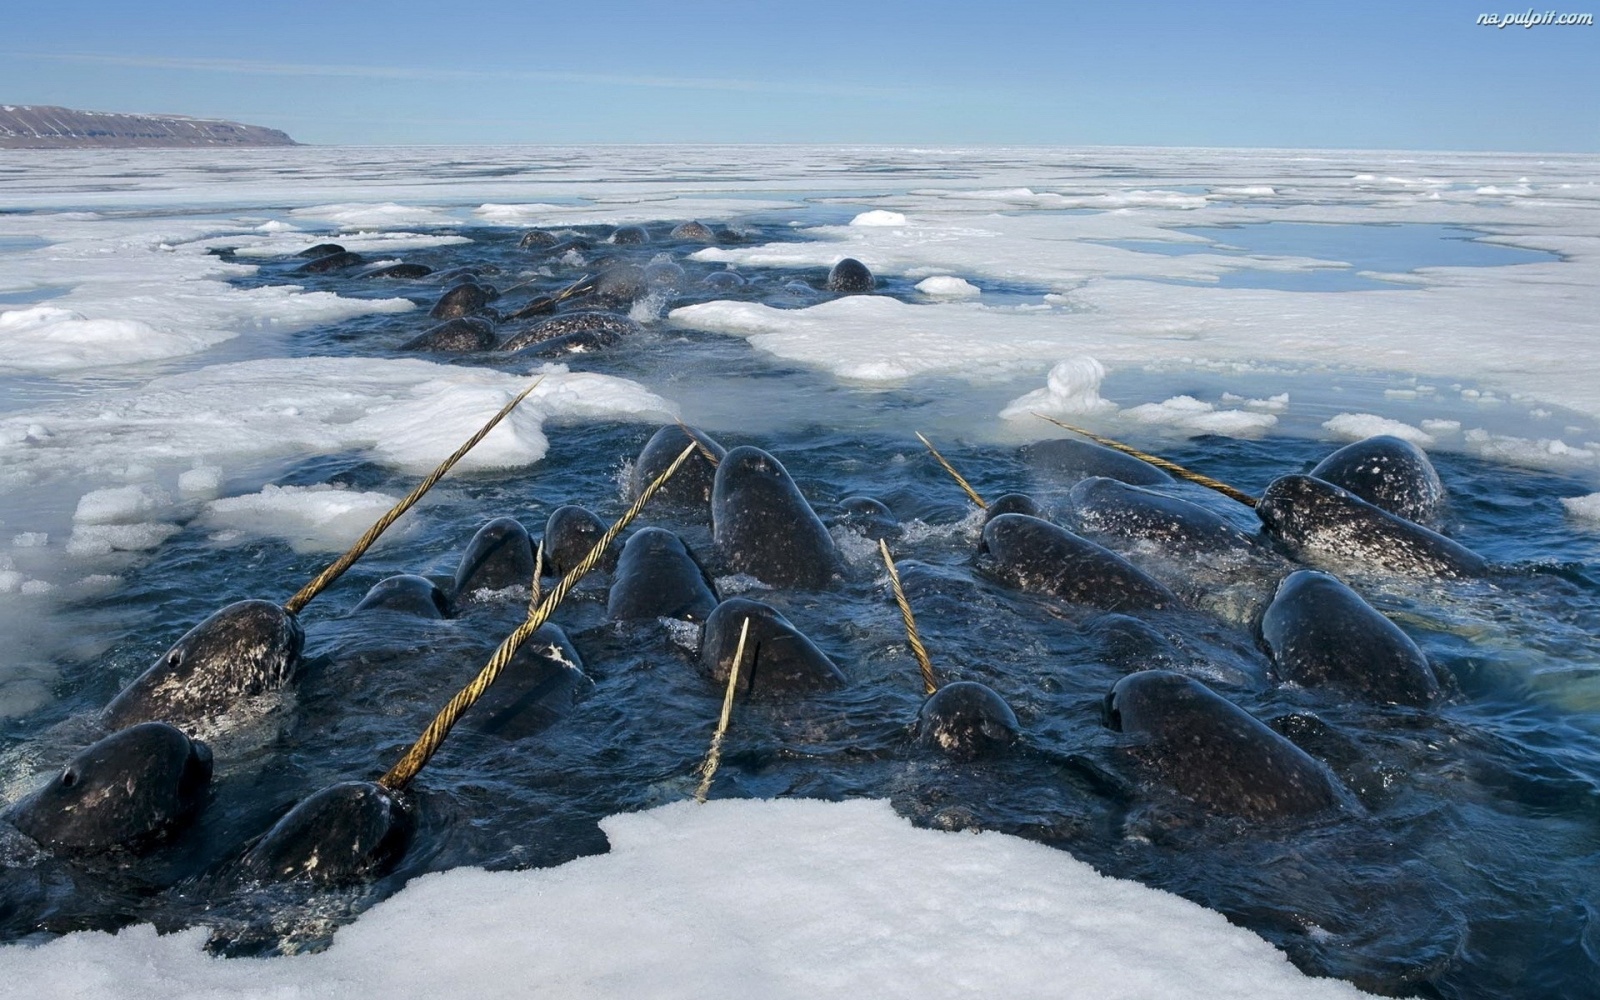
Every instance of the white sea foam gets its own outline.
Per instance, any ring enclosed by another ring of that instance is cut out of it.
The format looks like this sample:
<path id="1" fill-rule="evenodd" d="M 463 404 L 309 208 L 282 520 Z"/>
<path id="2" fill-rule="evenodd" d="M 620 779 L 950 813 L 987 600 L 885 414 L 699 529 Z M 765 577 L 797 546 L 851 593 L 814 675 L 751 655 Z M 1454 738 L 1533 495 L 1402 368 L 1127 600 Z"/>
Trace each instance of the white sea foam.
<path id="1" fill-rule="evenodd" d="M 761 996 L 776 1000 L 902 996 L 1104 998 L 1249 996 L 1256 1000 L 1317 1000 L 1365 996 L 1347 983 L 1306 977 L 1261 938 L 1180 897 L 1103 876 L 1067 853 L 996 833 L 952 833 L 914 829 L 883 802 L 772 801 L 683 802 L 603 821 L 611 852 L 548 869 L 494 873 L 468 868 L 423 876 L 337 934 L 323 953 L 266 959 L 216 959 L 203 954 L 203 928 L 159 937 L 147 924 L 116 933 L 81 932 L 35 947 L 0 948 L 0 979 L 27 984 L 33 996 L 101 1000 L 196 1000 L 224 996 L 246 1000 L 288 997 L 389 1000 L 466 995 L 492 1000 L 548 991 L 563 998 Z"/>
<path id="2" fill-rule="evenodd" d="M 1585 496 L 1562 498 L 1561 502 L 1571 516 L 1587 521 L 1600 523 L 1600 493 L 1594 493 Z"/>

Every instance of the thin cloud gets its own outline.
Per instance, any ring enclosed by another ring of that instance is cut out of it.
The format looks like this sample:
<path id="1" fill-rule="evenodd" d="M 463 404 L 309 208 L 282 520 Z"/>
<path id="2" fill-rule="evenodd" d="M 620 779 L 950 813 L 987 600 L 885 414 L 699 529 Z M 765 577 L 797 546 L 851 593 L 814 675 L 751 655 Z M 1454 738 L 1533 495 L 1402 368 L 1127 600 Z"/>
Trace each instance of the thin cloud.
<path id="1" fill-rule="evenodd" d="M 11 53 L 8 58 L 141 68 L 252 75 L 308 77 L 330 77 L 447 82 L 517 81 L 688 90 L 802 94 L 839 97 L 905 99 L 915 94 L 907 89 L 785 81 L 756 81 L 740 79 L 608 74 L 556 71 L 432 69 L 428 68 L 325 64 L 309 64 L 235 59 L 112 55 L 89 53 Z"/>

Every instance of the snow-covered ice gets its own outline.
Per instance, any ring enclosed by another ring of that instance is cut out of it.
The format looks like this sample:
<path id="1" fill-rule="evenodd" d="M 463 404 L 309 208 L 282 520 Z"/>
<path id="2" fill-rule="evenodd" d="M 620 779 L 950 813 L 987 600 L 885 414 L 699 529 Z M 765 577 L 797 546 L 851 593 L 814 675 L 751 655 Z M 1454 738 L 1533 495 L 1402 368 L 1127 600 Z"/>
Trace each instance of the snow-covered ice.
<path id="1" fill-rule="evenodd" d="M 748 995 L 775 999 L 969 996 L 1098 1000 L 1239 997 L 1299 1000 L 1365 997 L 1348 983 L 1306 977 L 1266 942 L 1214 913 L 1172 895 L 1103 876 L 1064 852 L 996 833 L 950 833 L 914 829 L 882 801 L 683 802 L 603 821 L 612 851 L 545 870 L 492 873 L 467 868 L 423 877 L 337 933 L 326 952 L 265 960 L 219 960 L 203 954 L 203 928 L 160 937 L 146 924 L 114 934 L 79 933 L 36 947 L 0 948 L 0 982 L 23 984 L 36 1000 L 199 1000 L 203 998 L 385 1000 L 440 997 L 693 998 Z"/>
<path id="2" fill-rule="evenodd" d="M 296 552 L 344 550 L 400 498 L 378 492 L 347 490 L 324 484 L 303 487 L 267 485 L 260 492 L 210 501 L 205 507 L 201 522 L 226 544 L 244 537 L 274 536 L 285 539 Z M 414 520 L 400 520 L 377 544 L 397 539 Z"/>

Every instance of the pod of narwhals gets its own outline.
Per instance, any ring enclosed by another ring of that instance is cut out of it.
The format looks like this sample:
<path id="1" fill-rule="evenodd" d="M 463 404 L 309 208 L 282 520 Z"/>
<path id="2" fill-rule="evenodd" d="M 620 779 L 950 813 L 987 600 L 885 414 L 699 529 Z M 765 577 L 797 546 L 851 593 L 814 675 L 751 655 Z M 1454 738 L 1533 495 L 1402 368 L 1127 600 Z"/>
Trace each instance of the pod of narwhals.
<path id="1" fill-rule="evenodd" d="M 633 262 L 639 248 L 663 247 L 689 250 L 739 239 L 733 231 L 718 232 L 693 220 L 676 226 L 656 240 L 645 226 L 623 225 L 602 240 L 535 229 L 524 234 L 518 245 L 547 273 L 555 267 L 581 276 L 560 293 L 531 295 L 523 290 L 528 282 L 515 283 L 502 290 L 490 281 L 501 270 L 492 264 L 436 272 L 424 265 L 390 261 L 372 262 L 336 243 L 318 244 L 295 255 L 306 260 L 294 268 L 295 275 L 346 275 L 360 279 L 419 280 L 434 282 L 444 287 L 426 314 L 433 323 L 392 345 L 396 350 L 437 354 L 510 354 L 526 358 L 560 357 L 605 350 L 641 333 L 641 325 L 627 314 L 635 304 L 653 294 L 669 296 L 691 284 L 691 275 L 665 251 L 643 265 Z M 844 257 L 816 284 L 791 280 L 786 290 L 801 294 L 828 292 L 841 295 L 871 293 L 877 286 L 872 272 L 858 260 Z M 746 285 L 746 278 L 733 269 L 706 273 L 697 283 L 708 292 L 730 292 Z"/>
<path id="2" fill-rule="evenodd" d="M 1377 436 L 1339 450 L 1307 475 L 1288 474 L 1271 483 L 1257 507 L 1257 533 L 1161 490 L 1167 474 L 1100 445 L 1057 439 L 1023 449 L 1029 461 L 1075 481 L 1066 525 L 1047 519 L 1042 504 L 1012 493 L 988 505 L 971 564 L 976 575 L 1004 588 L 1099 612 L 1085 626 L 1132 650 L 1133 668 L 1105 694 L 1104 720 L 1139 763 L 1145 790 L 1209 814 L 1259 821 L 1290 821 L 1361 808 L 1329 767 L 1191 674 L 1144 652 L 1164 641 L 1139 616 L 1183 607 L 1186 598 L 1118 552 L 1153 543 L 1179 562 L 1222 556 L 1273 568 L 1279 584 L 1254 625 L 1254 638 L 1269 655 L 1277 682 L 1334 698 L 1427 713 L 1454 690 L 1405 634 L 1336 573 L 1456 576 L 1488 572 L 1485 560 L 1422 523 L 1441 523 L 1445 493 L 1427 456 L 1405 441 Z M 747 699 L 781 702 L 818 696 L 853 685 L 850 658 L 818 646 L 771 603 L 719 593 L 719 578 L 755 578 L 781 598 L 785 591 L 827 592 L 852 572 L 839 547 L 840 531 L 898 540 L 901 528 L 888 505 L 865 495 L 843 499 L 830 531 L 777 456 L 748 445 L 725 449 L 703 432 L 679 425 L 660 428 L 634 459 L 627 490 L 635 495 L 693 440 L 700 446 L 656 501 L 680 522 L 710 523 L 710 549 L 700 553 L 664 527 L 639 527 L 607 553 L 605 615 L 616 624 L 676 620 L 699 632 L 692 660 L 711 699 L 727 684 L 742 629 L 749 623 L 738 688 Z M 251 698 L 291 687 L 300 673 L 304 635 L 294 615 L 266 601 L 242 601 L 201 622 L 109 702 L 99 720 L 111 734 L 74 756 L 58 775 L 7 809 L 4 820 L 48 850 L 66 853 L 153 850 L 179 836 L 205 806 L 213 754 L 193 736 L 204 722 L 245 710 Z M 446 619 L 478 603 L 505 599 L 568 570 L 597 543 L 606 526 L 593 512 L 571 504 L 552 511 L 537 538 L 512 516 L 491 518 L 468 542 L 450 579 L 403 573 L 378 582 L 350 612 Z M 411 825 L 406 797 L 369 782 L 350 780 L 312 796 L 236 855 L 233 868 L 244 878 L 337 882 L 374 877 L 404 853 Z M 559 626 L 546 624 L 466 721 L 480 732 L 517 740 L 557 724 L 590 685 L 578 653 Z M 1028 751 L 1029 735 L 1005 699 L 984 684 L 963 679 L 931 689 L 906 737 L 928 754 L 968 763 Z"/>

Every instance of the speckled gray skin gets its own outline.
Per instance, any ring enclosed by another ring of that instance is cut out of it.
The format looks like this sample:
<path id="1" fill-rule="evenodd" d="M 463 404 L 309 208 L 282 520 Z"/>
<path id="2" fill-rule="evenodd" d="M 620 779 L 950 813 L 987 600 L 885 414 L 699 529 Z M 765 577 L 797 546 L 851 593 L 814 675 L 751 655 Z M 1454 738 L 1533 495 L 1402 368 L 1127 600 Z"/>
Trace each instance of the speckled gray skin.
<path id="1" fill-rule="evenodd" d="M 1444 486 L 1428 457 L 1416 444 L 1393 436 L 1379 435 L 1346 446 L 1330 454 L 1311 470 L 1310 475 L 1346 489 L 1372 504 L 1408 520 L 1434 528 L 1442 521 L 1446 499 Z"/>
<path id="2" fill-rule="evenodd" d="M 260 600 L 244 600 L 221 609 L 189 631 L 141 675 L 128 684 L 105 709 L 101 719 L 108 728 L 121 729 L 146 721 L 165 721 L 192 733 L 201 722 L 221 716 L 245 699 L 282 689 L 296 678 L 305 636 L 297 620 L 276 604 Z"/>
<path id="3" fill-rule="evenodd" d="M 495 347 L 498 340 L 493 324 L 480 317 L 458 317 L 433 326 L 416 337 L 401 345 L 398 349 L 406 351 L 464 352 L 489 350 Z"/>
<path id="4" fill-rule="evenodd" d="M 454 577 L 454 600 L 482 589 L 499 590 L 514 586 L 531 587 L 534 573 L 534 548 L 527 531 L 519 521 L 507 516 L 489 521 L 475 533 L 461 559 Z"/>
<path id="5" fill-rule="evenodd" d="M 609 267 L 602 271 L 595 280 L 591 293 L 592 297 L 601 304 L 616 307 L 626 306 L 648 294 L 649 286 L 643 269 L 637 265 L 624 264 Z"/>
<path id="6" fill-rule="evenodd" d="M 2 818 L 47 848 L 72 852 L 93 852 L 119 848 L 140 851 L 151 847 L 188 823 L 203 805 L 212 774 L 212 757 L 208 748 L 166 723 L 147 722 L 116 732 L 76 754 L 56 777 L 9 809 Z"/>
<path id="7" fill-rule="evenodd" d="M 694 555 L 676 534 L 665 529 L 648 527 L 629 536 L 618 561 L 607 603 L 607 617 L 618 620 L 669 618 L 703 621 L 717 605 L 718 597 L 714 583 Z"/>
<path id="8" fill-rule="evenodd" d="M 716 243 L 717 239 L 714 232 L 708 227 L 697 221 L 687 221 L 676 226 L 669 234 L 669 239 L 710 244 Z"/>
<path id="9" fill-rule="evenodd" d="M 555 246 L 561 242 L 559 237 L 545 230 L 534 229 L 526 232 L 520 240 L 518 246 L 523 249 L 541 249 Z"/>
<path id="10" fill-rule="evenodd" d="M 1321 572 L 1301 570 L 1282 581 L 1260 624 L 1261 635 L 1282 680 L 1310 688 L 1330 687 L 1364 701 L 1427 707 L 1441 698 L 1440 685 L 1424 654 L 1403 631 L 1336 578 Z"/>
<path id="11" fill-rule="evenodd" d="M 321 790 L 298 804 L 250 848 L 240 863 L 244 877 L 262 881 L 303 880 L 328 886 L 363 881 L 380 875 L 403 855 L 413 826 L 408 807 L 399 795 L 373 782 L 348 781 Z"/>
<path id="12" fill-rule="evenodd" d="M 658 490 L 651 503 L 692 512 L 708 520 L 716 467 L 704 452 L 709 450 L 719 463 L 726 454 L 726 449 L 698 428 L 690 427 L 691 431 L 702 447 L 693 452 L 674 476 Z M 629 499 L 636 499 L 647 486 L 664 472 L 691 441 L 690 435 L 676 424 L 663 426 L 655 432 L 636 458 L 629 475 L 628 490 Z"/>
<path id="13" fill-rule="evenodd" d="M 1089 477 L 1074 486 L 1070 494 L 1076 525 L 1083 534 L 1153 542 L 1166 552 L 1175 555 L 1217 554 L 1250 555 L 1260 551 L 1258 540 L 1219 515 L 1196 504 L 1104 477 Z"/>
<path id="14" fill-rule="evenodd" d="M 548 576 L 564 576 L 582 561 L 610 527 L 591 511 L 579 505 L 565 505 L 553 511 L 548 518 L 544 530 L 544 564 L 542 572 Z M 603 554 L 599 568 L 609 571 L 616 567 L 619 547 L 614 542 L 612 548 Z"/>
<path id="15" fill-rule="evenodd" d="M 469 281 L 455 286 L 447 290 L 430 310 L 430 316 L 442 320 L 465 316 L 481 310 L 499 294 L 491 288 Z"/>
<path id="16" fill-rule="evenodd" d="M 1384 571 L 1401 575 L 1458 578 L 1481 576 L 1489 570 L 1484 558 L 1445 536 L 1375 506 L 1337 486 L 1309 476 L 1291 475 L 1272 481 L 1255 509 L 1270 535 L 1300 561 L 1329 570 Z"/>
<path id="17" fill-rule="evenodd" d="M 638 334 L 641 330 L 640 326 L 630 318 L 619 314 L 593 311 L 584 311 L 559 315 L 543 321 L 511 337 L 499 346 L 501 351 L 517 351 L 551 344 L 558 341 L 567 346 L 569 352 L 581 345 L 585 349 L 597 349 L 613 345 L 624 338 Z"/>
<path id="18" fill-rule="evenodd" d="M 1151 670 L 1134 673 L 1117 682 L 1107 699 L 1107 723 L 1114 729 L 1138 739 L 1131 748 L 1156 774 L 1161 783 L 1213 813 L 1258 821 L 1307 817 L 1352 803 L 1350 796 L 1326 767 L 1280 735 L 1197 680 L 1170 671 Z"/>
<path id="19" fill-rule="evenodd" d="M 983 529 L 977 565 L 980 572 L 1021 590 L 1058 596 L 1070 602 L 1110 610 L 1161 609 L 1181 606 L 1181 602 L 1168 588 L 1107 549 L 1047 521 L 1022 514 L 1004 514 L 991 519 Z"/>
<path id="20" fill-rule="evenodd" d="M 919 711 L 916 728 L 918 743 L 939 751 L 954 760 L 965 761 L 996 755 L 1010 748 L 1019 738 L 1020 726 L 1014 713 L 1004 699 L 986 685 L 969 681 L 959 681 L 945 684 L 926 700 Z"/>
<path id="21" fill-rule="evenodd" d="M 739 692 L 755 697 L 782 697 L 836 689 L 848 682 L 835 663 L 780 613 L 767 604 L 735 596 L 721 602 L 707 618 L 700 650 L 700 669 L 722 690 L 726 686 L 745 619 L 751 622 L 740 667 Z"/>
<path id="22" fill-rule="evenodd" d="M 832 267 L 829 273 L 826 284 L 827 291 L 843 294 L 859 294 L 872 292 L 875 288 L 875 279 L 871 271 L 859 261 L 853 258 L 844 258 Z"/>
<path id="23" fill-rule="evenodd" d="M 1069 484 L 1093 476 L 1101 476 L 1140 486 L 1171 484 L 1173 480 L 1167 473 L 1137 458 L 1091 442 L 1072 439 L 1052 439 L 1024 446 L 1019 453 L 1027 464 Z"/>
<path id="24" fill-rule="evenodd" d="M 774 456 L 756 447 L 742 446 L 729 450 L 718 466 L 713 486 L 712 508 L 714 541 L 728 572 L 749 574 L 772 586 L 795 586 L 816 589 L 827 586 L 843 569 L 834 541 L 781 463 Z"/>

